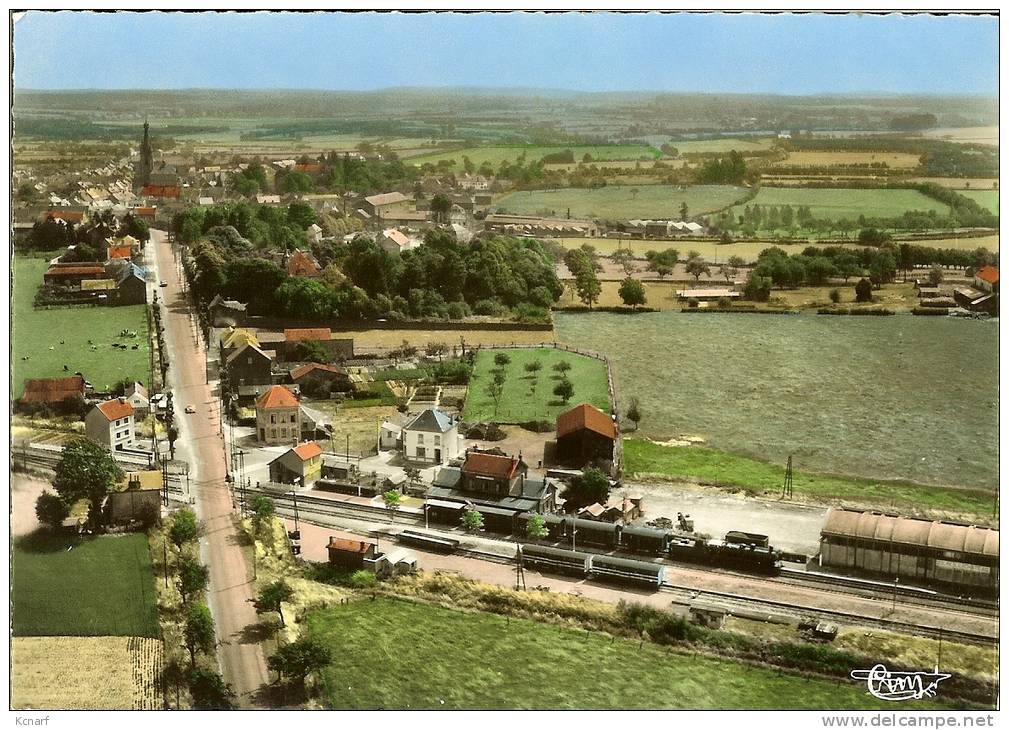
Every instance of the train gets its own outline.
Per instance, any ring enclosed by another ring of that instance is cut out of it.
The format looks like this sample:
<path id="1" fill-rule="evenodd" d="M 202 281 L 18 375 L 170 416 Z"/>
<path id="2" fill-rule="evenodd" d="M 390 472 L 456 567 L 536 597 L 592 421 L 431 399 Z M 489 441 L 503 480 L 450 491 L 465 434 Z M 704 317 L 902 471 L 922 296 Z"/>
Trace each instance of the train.
<path id="1" fill-rule="evenodd" d="M 546 572 L 593 578 L 606 581 L 650 586 L 656 588 L 664 582 L 665 566 L 661 564 L 606 555 L 588 553 L 532 544 L 522 544 L 519 548 L 523 566 Z"/>
<path id="2" fill-rule="evenodd" d="M 767 536 L 740 531 L 729 531 L 721 541 L 680 533 L 670 529 L 622 525 L 579 518 L 574 516 L 525 512 L 509 514 L 504 510 L 495 509 L 492 514 L 485 514 L 484 527 L 485 532 L 517 536 L 520 540 L 528 534 L 528 522 L 535 517 L 542 517 L 547 533 L 546 541 L 565 544 L 564 554 L 570 555 L 580 547 L 637 555 L 766 575 L 778 575 L 781 567 L 781 552 L 769 544 Z M 432 520 L 455 524 L 458 520 L 458 512 L 440 514 L 438 510 L 430 509 L 429 514 Z M 590 566 L 582 566 L 581 574 L 591 574 Z"/>

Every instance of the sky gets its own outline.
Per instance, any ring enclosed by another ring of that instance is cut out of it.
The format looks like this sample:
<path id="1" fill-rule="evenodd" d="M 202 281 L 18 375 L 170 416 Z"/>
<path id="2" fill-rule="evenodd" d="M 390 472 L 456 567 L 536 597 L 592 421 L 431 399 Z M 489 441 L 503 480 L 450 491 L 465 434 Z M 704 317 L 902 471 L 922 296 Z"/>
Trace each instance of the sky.
<path id="1" fill-rule="evenodd" d="M 744 14 L 460 13 L 114 13 L 30 11 L 14 23 L 16 89 L 120 89 L 195 88 L 369 90 L 393 87 L 526 87 L 596 91 L 623 90 L 802 94 L 857 93 L 998 94 L 998 26 L 996 17 L 905 15 Z"/>

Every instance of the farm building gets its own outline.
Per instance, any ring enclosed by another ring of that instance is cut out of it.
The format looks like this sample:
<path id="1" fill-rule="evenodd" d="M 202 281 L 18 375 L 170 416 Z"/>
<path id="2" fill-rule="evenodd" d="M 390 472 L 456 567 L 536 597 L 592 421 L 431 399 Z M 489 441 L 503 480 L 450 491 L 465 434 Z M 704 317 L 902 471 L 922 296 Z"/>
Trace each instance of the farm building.
<path id="1" fill-rule="evenodd" d="M 75 375 L 70 377 L 41 379 L 28 379 L 24 381 L 24 387 L 20 402 L 25 405 L 47 405 L 52 406 L 61 404 L 68 400 L 83 399 L 86 391 L 86 381 L 81 375 Z"/>
<path id="2" fill-rule="evenodd" d="M 555 458 L 559 463 L 575 467 L 581 467 L 595 461 L 612 461 L 617 433 L 616 425 L 610 416 L 590 404 L 581 404 L 557 416 Z"/>
<path id="3" fill-rule="evenodd" d="M 677 291 L 677 297 L 682 300 L 713 301 L 724 298 L 729 299 L 740 299 L 741 293 L 728 288 L 696 288 Z"/>
<path id="4" fill-rule="evenodd" d="M 328 385 L 331 391 L 344 392 L 352 390 L 352 384 L 348 375 L 343 368 L 312 362 L 294 368 L 289 371 L 290 382 L 298 385 L 302 390 L 323 384 Z"/>
<path id="5" fill-rule="evenodd" d="M 316 343 L 322 346 L 333 360 L 353 359 L 353 338 L 347 338 L 333 339 L 330 328 L 320 327 L 309 328 L 285 328 L 283 332 L 261 331 L 257 334 L 263 348 L 275 350 L 279 359 L 284 361 L 299 360 L 298 345 L 305 343 Z"/>
<path id="6" fill-rule="evenodd" d="M 821 532 L 819 564 L 824 567 L 874 574 L 888 579 L 897 578 L 929 585 L 943 585 L 958 589 L 978 589 L 989 591 L 998 589 L 999 532 L 995 529 L 964 524 L 904 517 L 876 512 L 832 507 Z"/>
<path id="7" fill-rule="evenodd" d="M 132 489 L 120 492 L 113 492 L 108 495 L 104 508 L 107 515 L 107 521 L 111 524 L 122 524 L 137 521 L 145 521 L 161 513 L 163 493 L 160 488 L 149 488 L 147 489 Z"/>
<path id="8" fill-rule="evenodd" d="M 404 457 L 409 461 L 422 463 L 443 465 L 456 458 L 464 449 L 463 438 L 458 429 L 458 422 L 442 411 L 434 408 L 427 408 L 402 427 L 402 434 Z"/>
<path id="9" fill-rule="evenodd" d="M 43 281 L 46 286 L 75 287 L 80 285 L 82 281 L 87 280 L 103 279 L 107 278 L 105 267 L 98 263 L 53 263 L 43 275 Z"/>
<path id="10" fill-rule="evenodd" d="M 268 386 L 272 384 L 272 357 L 254 344 L 245 344 L 230 353 L 226 358 L 226 374 L 233 393 L 240 395 L 259 395 Z"/>
<path id="11" fill-rule="evenodd" d="M 974 278 L 974 287 L 986 292 L 998 293 L 999 289 L 999 271 L 996 267 L 990 266 L 985 266 L 976 272 Z"/>
<path id="12" fill-rule="evenodd" d="M 302 426 L 300 405 L 298 399 L 291 390 L 281 385 L 274 385 L 264 392 L 256 401 L 256 412 L 257 430 L 259 441 L 270 445 L 297 443 L 300 439 Z"/>
<path id="13" fill-rule="evenodd" d="M 85 431 L 87 438 L 111 451 L 122 449 L 135 439 L 134 424 L 134 407 L 124 398 L 118 398 L 102 402 L 94 406 L 88 413 L 85 419 Z"/>
<path id="14" fill-rule="evenodd" d="M 490 214 L 484 220 L 485 230 L 515 235 L 543 236 L 596 237 L 600 233 L 598 225 L 592 220 L 557 218 L 547 218 L 531 216 L 496 214 Z"/>
<path id="15" fill-rule="evenodd" d="M 364 541 L 353 537 L 342 537 L 330 536 L 328 546 L 329 564 L 349 570 L 367 570 L 381 577 L 406 574 L 416 572 L 418 559 L 406 550 L 396 550 L 388 554 L 380 553 L 377 543 Z"/>
<path id="16" fill-rule="evenodd" d="M 115 303 L 119 305 L 145 304 L 147 300 L 147 285 L 143 269 L 133 264 L 128 264 L 117 279 Z"/>
<path id="17" fill-rule="evenodd" d="M 270 480 L 275 483 L 292 484 L 299 484 L 303 486 L 311 486 L 321 477 L 322 467 L 322 449 L 318 443 L 309 441 L 292 448 L 269 463 Z"/>
<path id="18" fill-rule="evenodd" d="M 413 212 L 410 198 L 398 191 L 366 197 L 364 201 L 364 209 L 371 217 L 379 219 L 397 219 L 401 214 Z"/>

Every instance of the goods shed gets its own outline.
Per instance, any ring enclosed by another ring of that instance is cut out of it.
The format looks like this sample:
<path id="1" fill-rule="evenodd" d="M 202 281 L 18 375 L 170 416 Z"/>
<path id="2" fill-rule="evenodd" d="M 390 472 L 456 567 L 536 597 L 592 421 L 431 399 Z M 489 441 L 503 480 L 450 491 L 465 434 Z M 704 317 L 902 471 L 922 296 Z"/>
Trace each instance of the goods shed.
<path id="1" fill-rule="evenodd" d="M 988 592 L 998 590 L 999 531 L 988 527 L 942 521 L 934 521 L 869 511 L 834 508 L 829 512 L 821 533 L 820 550 L 820 565 L 824 567 L 872 574 L 889 579 L 896 578 L 929 585 Z"/>

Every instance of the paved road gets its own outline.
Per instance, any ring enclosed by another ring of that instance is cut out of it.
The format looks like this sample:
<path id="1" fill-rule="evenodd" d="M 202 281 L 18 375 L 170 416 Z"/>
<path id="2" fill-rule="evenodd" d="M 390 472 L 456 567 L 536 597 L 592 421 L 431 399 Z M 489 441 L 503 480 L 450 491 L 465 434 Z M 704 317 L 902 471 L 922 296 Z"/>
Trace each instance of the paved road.
<path id="1" fill-rule="evenodd" d="M 233 686 L 242 707 L 255 706 L 254 695 L 269 679 L 261 646 L 245 636 L 247 628 L 258 623 L 259 619 L 249 600 L 253 597 L 251 573 L 243 551 L 231 498 L 225 483 L 225 452 L 213 382 L 207 383 L 205 354 L 195 321 L 185 301 L 182 276 L 164 232 L 151 230 L 151 241 L 154 246 L 159 279 L 169 285 L 157 290 L 164 304 L 163 317 L 169 362 L 168 385 L 173 392 L 180 436 L 176 444 L 177 457 L 190 462 L 196 512 L 206 528 L 201 543 L 201 557 L 210 570 L 209 604 L 216 623 L 219 643 L 219 659 L 225 679 Z M 183 413 L 187 403 L 195 406 L 196 414 Z"/>

